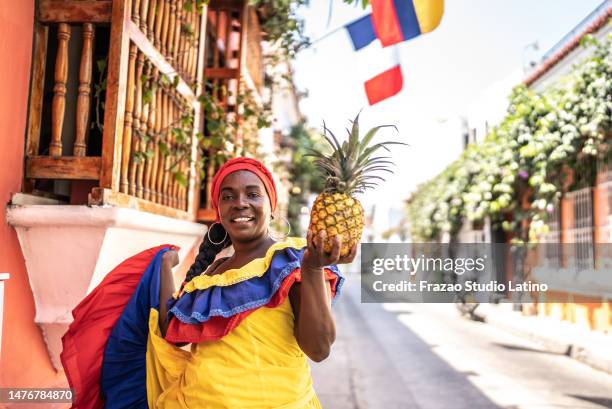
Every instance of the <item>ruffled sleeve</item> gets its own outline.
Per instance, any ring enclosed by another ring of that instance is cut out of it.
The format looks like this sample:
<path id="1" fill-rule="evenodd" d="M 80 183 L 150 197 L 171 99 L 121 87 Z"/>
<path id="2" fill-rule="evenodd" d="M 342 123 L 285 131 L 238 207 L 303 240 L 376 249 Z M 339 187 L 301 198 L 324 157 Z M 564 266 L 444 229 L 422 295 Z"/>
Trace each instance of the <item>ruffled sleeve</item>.
<path id="1" fill-rule="evenodd" d="M 231 270 L 215 276 L 200 276 L 198 281 L 185 287 L 180 297 L 171 299 L 168 304 L 169 324 L 165 339 L 170 342 L 176 343 L 191 342 L 195 343 L 216 340 L 226 335 L 253 311 L 263 306 L 273 308 L 282 303 L 286 298 L 292 285 L 301 279 L 300 266 L 306 243 L 303 239 L 291 239 L 285 242 L 273 245 L 264 258 L 254 260 L 242 268 Z M 338 295 L 344 279 L 336 266 L 330 266 L 325 269 L 326 279 L 330 282 L 333 299 Z"/>

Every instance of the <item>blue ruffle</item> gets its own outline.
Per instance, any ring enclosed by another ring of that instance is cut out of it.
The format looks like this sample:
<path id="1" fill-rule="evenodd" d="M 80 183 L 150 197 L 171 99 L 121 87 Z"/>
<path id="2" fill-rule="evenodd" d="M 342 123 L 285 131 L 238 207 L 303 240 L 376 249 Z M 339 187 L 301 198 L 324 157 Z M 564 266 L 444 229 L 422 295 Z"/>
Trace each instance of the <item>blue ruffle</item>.
<path id="1" fill-rule="evenodd" d="M 162 255 L 170 248 L 166 248 L 159 251 L 143 274 L 139 284 L 109 336 L 105 349 L 102 363 L 100 383 L 102 397 L 105 401 L 105 409 L 129 409 L 137 408 L 148 409 L 146 383 L 146 356 L 149 331 L 149 315 L 151 308 L 158 309 L 159 305 L 160 274 Z"/>
<path id="2" fill-rule="evenodd" d="M 280 287 L 283 281 L 291 272 L 300 267 L 301 260 L 305 249 L 297 249 L 288 247 L 274 252 L 268 271 L 260 277 L 256 277 L 228 286 L 216 286 L 183 294 L 178 300 L 171 299 L 168 303 L 169 318 L 174 316 L 182 322 L 188 324 L 196 324 L 205 322 L 212 317 L 219 316 L 227 318 L 242 312 L 256 308 L 267 304 Z M 339 294 L 344 278 L 339 271 L 336 265 L 327 267 L 338 277 L 336 288 L 336 299 Z"/>

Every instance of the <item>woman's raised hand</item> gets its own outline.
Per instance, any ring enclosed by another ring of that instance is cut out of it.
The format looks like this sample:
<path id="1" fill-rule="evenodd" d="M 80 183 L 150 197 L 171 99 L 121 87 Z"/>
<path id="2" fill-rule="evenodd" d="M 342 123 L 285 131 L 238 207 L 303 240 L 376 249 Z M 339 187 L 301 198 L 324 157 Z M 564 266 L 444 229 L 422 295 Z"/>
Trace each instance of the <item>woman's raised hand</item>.
<path id="1" fill-rule="evenodd" d="M 163 265 L 168 266 L 172 268 L 179 264 L 179 259 L 178 254 L 175 250 L 171 249 L 166 252 L 162 255 L 162 261 Z"/>
<path id="2" fill-rule="evenodd" d="M 162 256 L 162 260 L 160 272 L 160 285 L 159 324 L 162 335 L 165 335 L 168 326 L 167 315 L 167 307 L 166 303 L 175 291 L 173 274 L 172 272 L 172 268 L 179 264 L 179 260 L 178 253 L 172 249 L 165 252 Z"/>
<path id="3" fill-rule="evenodd" d="M 308 268 L 317 269 L 334 264 L 345 264 L 350 263 L 354 260 L 357 250 L 357 243 L 352 247 L 348 255 L 341 257 L 340 255 L 342 243 L 341 236 L 337 235 L 332 238 L 332 249 L 330 253 L 324 252 L 324 243 L 327 238 L 326 232 L 322 229 L 316 237 L 309 231 L 307 235 L 307 247 L 302 260 L 302 269 Z"/>

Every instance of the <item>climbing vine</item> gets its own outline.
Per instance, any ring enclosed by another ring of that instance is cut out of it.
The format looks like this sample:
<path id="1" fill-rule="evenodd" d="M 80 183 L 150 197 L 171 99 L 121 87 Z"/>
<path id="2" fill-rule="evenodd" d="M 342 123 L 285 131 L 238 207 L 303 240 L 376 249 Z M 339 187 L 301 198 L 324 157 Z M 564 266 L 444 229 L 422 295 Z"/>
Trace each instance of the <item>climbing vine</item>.
<path id="1" fill-rule="evenodd" d="M 570 175 L 579 174 L 594 175 L 594 172 L 569 172 L 568 169 L 594 169 L 594 162 L 608 160 L 611 154 L 610 143 L 612 118 L 612 35 L 599 43 L 589 36 L 583 40 L 583 46 L 592 48 L 591 56 L 574 67 L 570 74 L 553 87 L 539 94 L 521 85 L 513 90 L 505 119 L 479 144 L 469 146 L 458 159 L 432 180 L 418 187 L 412 196 L 408 208 L 413 239 L 418 240 L 437 240 L 444 234 L 456 235 L 466 221 L 481 222 L 486 218 L 511 234 L 515 242 L 533 242 L 549 231 L 547 223 L 562 192 L 572 184 L 594 182 L 577 180 Z"/>
<path id="2" fill-rule="evenodd" d="M 296 12 L 299 7 L 308 4 L 308 0 L 250 0 L 249 4 L 259 9 L 260 13 L 263 17 L 262 27 L 267 36 L 266 40 L 273 44 L 278 44 L 280 50 L 282 50 L 289 58 L 293 58 L 298 51 L 309 45 L 309 40 L 304 33 L 304 21 L 297 16 Z"/>
<path id="3" fill-rule="evenodd" d="M 258 130 L 270 126 L 270 107 L 258 102 L 251 91 L 244 84 L 240 84 L 238 95 L 232 96 L 225 87 L 206 83 L 203 88 L 203 93 L 196 97 L 202 106 L 205 127 L 204 132 L 193 133 L 194 121 L 194 111 L 179 95 L 176 91 L 181 78 L 189 85 L 195 89 L 194 79 L 181 72 L 155 76 L 151 74 L 152 70 L 146 66 L 150 62 L 145 62 L 144 73 L 140 79 L 144 105 L 148 104 L 159 88 L 182 110 L 177 120 L 155 133 L 147 133 L 136 131 L 146 149 L 134 152 L 134 162 L 139 163 L 154 156 L 156 150 L 170 158 L 170 170 L 179 184 L 186 185 L 188 180 L 185 168 L 178 165 L 185 161 L 192 162 L 192 137 L 197 138 L 197 145 L 200 152 L 195 164 L 203 176 L 209 160 L 219 164 L 234 156 L 257 153 L 259 143 L 257 135 Z M 263 25 L 268 34 L 268 41 L 278 42 L 287 55 L 292 55 L 301 45 L 307 43 L 302 34 L 303 25 L 295 16 L 295 2 L 274 0 L 257 0 L 250 4 L 269 10 L 270 15 Z M 183 3 L 184 11 L 191 12 L 195 9 L 200 13 L 204 12 L 204 5 L 208 4 L 208 0 L 188 0 Z M 189 42 L 195 40 L 194 28 L 185 22 L 181 22 L 181 30 Z M 230 113 L 222 101 L 234 96 L 236 112 Z M 100 92 L 105 88 L 105 84 L 99 84 Z"/>

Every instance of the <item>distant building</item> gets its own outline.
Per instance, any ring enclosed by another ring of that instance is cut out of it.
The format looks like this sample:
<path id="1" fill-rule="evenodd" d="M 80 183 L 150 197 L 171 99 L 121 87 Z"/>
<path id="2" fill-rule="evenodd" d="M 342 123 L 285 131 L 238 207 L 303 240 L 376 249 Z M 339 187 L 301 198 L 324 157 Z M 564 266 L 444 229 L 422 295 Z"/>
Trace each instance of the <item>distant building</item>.
<path id="1" fill-rule="evenodd" d="M 506 113 L 508 105 L 508 98 L 513 88 L 521 82 L 538 93 L 548 88 L 570 71 L 572 65 L 586 57 L 590 51 L 580 46 L 581 40 L 589 33 L 599 40 L 603 40 L 608 33 L 612 32 L 612 27 L 608 22 L 612 14 L 612 0 L 605 0 L 573 29 L 544 54 L 539 62 L 534 64 L 526 78 L 522 68 L 517 69 L 504 78 L 494 83 L 478 96 L 469 104 L 462 121 L 462 140 L 465 148 L 468 144 L 481 142 L 494 126 L 500 123 Z"/>
<path id="2" fill-rule="evenodd" d="M 535 270 L 534 276 L 549 280 L 552 284 L 551 288 L 567 295 L 568 303 L 543 306 L 540 312 L 577 323 L 587 328 L 608 330 L 612 324 L 610 305 L 606 300 L 612 288 L 609 284 L 611 278 L 603 276 L 610 272 L 598 270 L 605 257 L 603 247 L 596 244 L 612 242 L 612 169 L 609 164 L 592 159 L 592 169 L 596 175 L 595 181 L 576 173 L 575 169 L 570 169 L 573 180 L 585 180 L 586 182 L 572 184 L 563 194 L 560 201 L 555 205 L 548 224 L 550 231 L 542 240 L 548 243 L 544 256 L 546 263 L 553 268 Z M 583 47 L 580 44 L 587 35 L 591 35 L 596 39 L 602 41 L 612 30 L 610 23 L 612 15 L 612 0 L 606 0 L 549 50 L 523 81 L 526 86 L 537 92 L 542 92 L 551 87 L 569 73 L 573 65 L 579 62 L 589 55 L 592 49 Z M 562 268 L 569 262 L 574 263 L 582 270 L 579 274 L 589 274 L 589 270 L 599 273 L 596 279 L 580 279 L 574 275 L 569 276 Z M 565 254 L 570 248 L 569 243 L 574 254 Z M 599 284 L 589 286 L 588 281 L 593 281 Z M 566 246 L 555 246 L 554 243 L 561 243 Z"/>
<path id="3" fill-rule="evenodd" d="M 538 279 L 538 274 L 552 274 L 546 277 L 553 290 L 567 297 L 567 302 L 541 306 L 540 313 L 571 321 L 592 329 L 609 330 L 612 324 L 610 305 L 606 300 L 610 291 L 609 278 L 603 279 L 600 274 L 601 285 L 590 287 L 576 277 L 565 277 L 562 267 L 569 262 L 575 263 L 586 271 L 595 269 L 602 256 L 595 244 L 612 242 L 612 169 L 609 164 L 600 163 L 593 159 L 593 169 L 596 169 L 597 177 L 592 183 L 577 185 L 564 192 L 560 202 L 556 204 L 548 222 L 550 232 L 541 240 L 549 243 L 543 256 L 552 270 L 545 272 L 534 271 L 534 277 Z M 494 126 L 500 123 L 506 112 L 509 94 L 515 85 L 522 83 L 534 91 L 541 93 L 554 86 L 569 72 L 573 66 L 588 56 L 592 49 L 580 46 L 585 36 L 592 35 L 595 39 L 602 40 L 611 32 L 612 0 L 607 0 L 603 2 L 547 52 L 543 56 L 540 62 L 535 64 L 526 77 L 518 70 L 490 87 L 469 106 L 464 120 L 462 137 L 465 145 L 481 142 Z M 497 242 L 505 240 L 503 232 L 489 227 L 486 221 L 481 227 L 467 222 L 459 233 L 459 242 Z M 574 255 L 562 254 L 569 247 L 553 246 L 554 243 L 575 245 L 576 250 Z"/>
<path id="4" fill-rule="evenodd" d="M 599 40 L 603 40 L 612 30 L 612 25 L 607 24 L 612 16 L 612 0 L 605 0 L 573 29 L 560 40 L 548 51 L 544 54 L 540 62 L 534 68 L 524 80 L 524 84 L 528 86 L 535 91 L 541 92 L 549 87 L 570 71 L 572 65 L 586 57 L 590 51 L 580 46 L 581 41 L 586 35 L 590 35 Z"/>
<path id="5" fill-rule="evenodd" d="M 482 142 L 494 126 L 500 123 L 506 114 L 508 105 L 508 98 L 513 88 L 520 83 L 523 77 L 523 73 L 521 69 L 517 69 L 510 74 L 486 88 L 483 92 L 468 105 L 463 120 L 463 133 L 464 149 L 468 144 Z"/>

